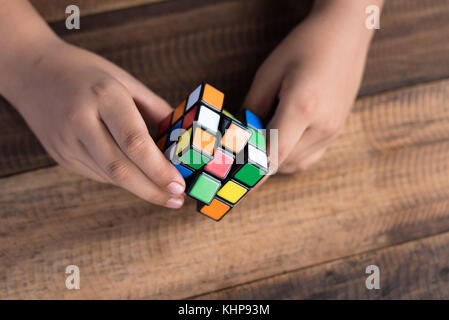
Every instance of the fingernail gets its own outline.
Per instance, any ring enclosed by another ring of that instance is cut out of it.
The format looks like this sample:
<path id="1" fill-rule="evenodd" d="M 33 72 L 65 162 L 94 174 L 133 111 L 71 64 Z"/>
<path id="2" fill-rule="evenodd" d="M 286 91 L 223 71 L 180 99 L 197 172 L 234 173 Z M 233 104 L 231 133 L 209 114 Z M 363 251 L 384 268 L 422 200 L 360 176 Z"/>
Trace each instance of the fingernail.
<path id="1" fill-rule="evenodd" d="M 171 182 L 167 187 L 168 191 L 173 194 L 178 195 L 183 194 L 184 190 L 184 186 L 176 182 Z"/>
<path id="2" fill-rule="evenodd" d="M 166 205 L 168 208 L 172 208 L 176 209 L 181 207 L 183 204 L 183 199 L 175 198 L 171 198 L 167 201 Z"/>

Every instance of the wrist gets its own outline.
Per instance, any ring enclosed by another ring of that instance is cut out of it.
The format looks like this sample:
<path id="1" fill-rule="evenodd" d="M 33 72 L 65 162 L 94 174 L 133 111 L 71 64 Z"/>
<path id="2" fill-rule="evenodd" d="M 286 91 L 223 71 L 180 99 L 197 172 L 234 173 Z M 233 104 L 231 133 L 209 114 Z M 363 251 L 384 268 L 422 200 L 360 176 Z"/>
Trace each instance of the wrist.
<path id="1" fill-rule="evenodd" d="M 35 73 L 39 72 L 39 65 L 48 57 L 50 53 L 56 51 L 58 46 L 64 42 L 52 33 L 50 34 L 41 34 L 34 39 L 22 38 L 21 41 L 16 41 L 13 46 L 9 46 L 8 48 L 0 58 L 0 67 L 3 71 L 3 76 L 0 77 L 0 95 L 4 96 L 9 101 L 20 111 L 19 108 L 21 106 L 20 99 L 29 88 L 36 77 L 33 77 Z"/>
<path id="2" fill-rule="evenodd" d="M 51 49 L 54 44 L 61 41 L 34 9 L 27 0 L 16 0 L 14 1 L 1 1 L 0 16 L 0 40 L 2 47 L 0 51 L 0 69 L 2 73 L 0 77 L 0 94 L 12 102 L 12 97 L 19 95 L 21 84 L 29 80 L 30 76 L 35 72 L 35 67 Z"/>

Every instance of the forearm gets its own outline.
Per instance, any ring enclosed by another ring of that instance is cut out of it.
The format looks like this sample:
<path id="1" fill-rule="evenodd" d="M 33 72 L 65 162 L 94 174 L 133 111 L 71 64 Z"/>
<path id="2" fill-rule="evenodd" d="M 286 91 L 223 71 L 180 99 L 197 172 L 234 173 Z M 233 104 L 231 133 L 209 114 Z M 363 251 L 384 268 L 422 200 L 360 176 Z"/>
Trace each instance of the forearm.
<path id="1" fill-rule="evenodd" d="M 58 38 L 27 0 L 0 0 L 0 40 L 2 49 L 0 51 L 0 67 L 2 71 L 2 75 L 0 75 L 0 94 L 7 96 L 9 92 L 18 86 L 18 82 L 25 77 L 27 73 L 32 72 L 34 64 L 38 63 L 44 48 L 46 48 L 50 42 L 54 42 Z"/>

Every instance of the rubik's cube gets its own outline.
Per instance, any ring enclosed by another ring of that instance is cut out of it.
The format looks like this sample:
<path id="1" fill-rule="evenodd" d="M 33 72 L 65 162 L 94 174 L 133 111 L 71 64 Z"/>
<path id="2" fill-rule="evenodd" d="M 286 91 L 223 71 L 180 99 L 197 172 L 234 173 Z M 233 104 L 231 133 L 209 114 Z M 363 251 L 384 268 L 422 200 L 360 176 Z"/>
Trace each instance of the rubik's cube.
<path id="1" fill-rule="evenodd" d="M 217 221 L 232 209 L 268 172 L 268 160 L 266 150 L 266 140 L 263 130 L 262 122 L 255 114 L 248 110 L 243 110 L 241 121 L 223 109 L 224 94 L 209 84 L 204 82 L 200 85 L 168 116 L 160 124 L 157 136 L 157 144 L 159 148 L 178 170 L 186 181 L 186 194 L 198 201 L 198 211 Z"/>

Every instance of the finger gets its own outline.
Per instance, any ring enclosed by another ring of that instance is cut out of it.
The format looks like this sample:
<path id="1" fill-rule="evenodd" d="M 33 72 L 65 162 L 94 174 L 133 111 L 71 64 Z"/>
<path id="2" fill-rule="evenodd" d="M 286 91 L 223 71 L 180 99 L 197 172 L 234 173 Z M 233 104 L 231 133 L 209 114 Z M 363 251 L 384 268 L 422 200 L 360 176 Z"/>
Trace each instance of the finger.
<path id="1" fill-rule="evenodd" d="M 159 123 L 169 115 L 173 110 L 167 102 L 159 96 L 154 93 L 147 88 L 141 83 L 138 83 L 131 87 L 130 92 L 139 110 L 146 122 L 154 126 L 159 125 Z"/>
<path id="2" fill-rule="evenodd" d="M 116 94 L 102 104 L 99 108 L 100 116 L 117 144 L 125 155 L 152 181 L 164 190 L 173 194 L 178 195 L 184 194 L 185 184 L 184 180 L 178 171 L 164 156 L 160 151 L 149 134 L 144 122 L 131 98 L 127 93 L 116 90 Z"/>
<path id="3" fill-rule="evenodd" d="M 280 64 L 272 64 L 267 60 L 257 72 L 254 78 L 249 91 L 244 101 L 243 105 L 256 113 L 263 118 L 267 118 L 269 116 L 275 102 L 281 83 L 283 71 L 280 67 Z"/>
<path id="4" fill-rule="evenodd" d="M 107 179 L 91 169 L 89 166 L 87 166 L 81 161 L 74 159 L 70 159 L 66 157 L 62 156 L 62 154 L 56 150 L 48 150 L 53 159 L 62 167 L 70 171 L 86 177 L 101 183 L 107 182 Z"/>
<path id="5" fill-rule="evenodd" d="M 114 68 L 116 75 L 121 83 L 127 88 L 146 123 L 156 126 L 173 111 L 169 104 L 163 99 L 149 89 L 141 82 L 125 71 L 119 68 L 114 65 Z"/>
<path id="6" fill-rule="evenodd" d="M 272 151 L 277 149 L 278 150 L 277 154 L 270 153 L 269 157 L 270 161 L 270 167 L 277 168 L 284 162 L 297 144 L 308 127 L 310 122 L 307 116 L 302 116 L 299 107 L 296 107 L 296 103 L 290 99 L 285 98 L 281 100 L 272 119 L 270 121 L 267 126 L 267 130 L 278 129 L 277 141 L 273 141 L 270 133 L 269 149 Z M 277 143 L 277 148 L 272 145 Z"/>
<path id="7" fill-rule="evenodd" d="M 327 146 L 315 150 L 306 157 L 295 162 L 287 162 L 282 165 L 279 171 L 282 174 L 291 174 L 300 171 L 304 171 L 308 169 L 322 157 L 327 149 Z"/>
<path id="8" fill-rule="evenodd" d="M 305 170 L 309 169 L 312 165 L 316 163 L 325 153 L 327 150 L 327 146 L 318 150 L 311 154 L 307 157 L 301 160 L 301 165 L 300 169 Z"/>
<path id="9" fill-rule="evenodd" d="M 313 127 L 309 127 L 304 133 L 298 143 L 293 149 L 284 162 L 284 164 L 297 163 L 301 160 L 307 157 L 313 153 L 317 150 L 322 148 L 331 142 L 331 137 L 325 136 L 318 130 Z"/>
<path id="10" fill-rule="evenodd" d="M 81 161 L 74 159 L 69 159 L 71 160 L 66 160 L 66 162 L 62 166 L 69 170 L 75 171 L 77 173 L 88 178 L 101 183 L 105 183 L 110 182 L 105 178 L 101 175 L 91 169 L 91 168 L 87 166 Z"/>
<path id="11" fill-rule="evenodd" d="M 85 125 L 85 130 L 80 131 L 80 139 L 91 156 L 109 179 L 113 183 L 126 189 L 141 198 L 147 201 L 172 208 L 178 208 L 182 206 L 183 202 L 183 197 L 173 195 L 160 189 L 156 184 L 151 181 L 124 155 L 116 144 L 106 127 L 100 121 L 94 121 Z"/>

